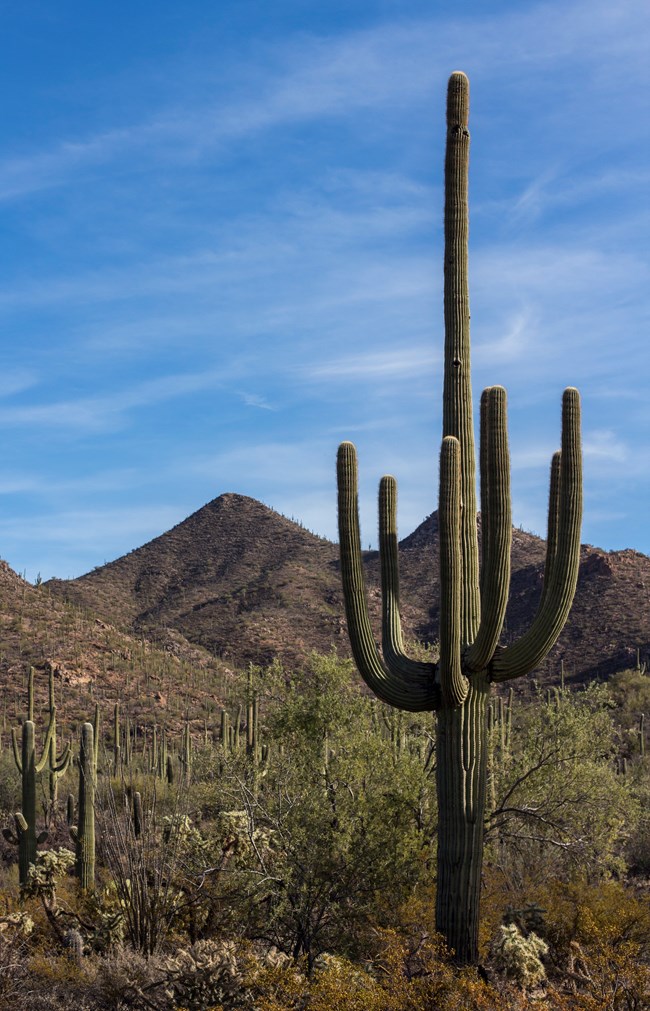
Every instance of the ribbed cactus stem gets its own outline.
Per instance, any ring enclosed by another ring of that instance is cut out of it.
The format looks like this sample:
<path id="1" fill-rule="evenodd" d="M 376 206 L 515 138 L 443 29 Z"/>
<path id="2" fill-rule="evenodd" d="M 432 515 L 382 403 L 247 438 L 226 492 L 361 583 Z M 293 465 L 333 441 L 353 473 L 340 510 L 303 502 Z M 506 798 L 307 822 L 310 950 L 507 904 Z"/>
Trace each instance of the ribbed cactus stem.
<path id="1" fill-rule="evenodd" d="M 222 709 L 220 715 L 220 736 L 223 749 L 227 750 L 229 745 L 228 714 L 227 709 Z"/>
<path id="2" fill-rule="evenodd" d="M 95 770 L 94 728 L 92 723 L 86 721 L 81 728 L 79 762 L 78 823 L 76 829 L 71 829 L 71 835 L 75 843 L 75 873 L 79 881 L 82 891 L 94 890 L 95 860 L 95 789 L 96 785 Z"/>
<path id="3" fill-rule="evenodd" d="M 348 628 L 353 654 L 358 668 L 367 683 L 381 700 L 411 711 L 425 711 L 433 709 L 439 704 L 440 694 L 439 687 L 429 673 L 413 674 L 402 669 L 389 670 L 380 657 L 372 631 L 366 603 L 365 582 L 362 564 L 358 509 L 356 450 L 352 443 L 346 442 L 339 447 L 337 468 L 339 493 L 338 506 L 341 564 Z"/>
<path id="4" fill-rule="evenodd" d="M 442 440 L 440 463 L 439 529 L 440 543 L 440 579 L 441 589 L 440 612 L 440 676 L 443 704 L 447 706 L 461 706 L 467 696 L 468 683 L 461 670 L 461 598 L 462 574 L 461 531 L 461 483 L 460 446 L 456 437 L 448 436 Z"/>
<path id="5" fill-rule="evenodd" d="M 20 753 L 18 748 L 16 732 L 12 729 L 12 742 L 14 758 L 21 777 L 21 812 L 15 814 L 16 838 L 19 848 L 19 880 L 21 887 L 27 883 L 30 864 L 35 864 L 38 843 L 48 836 L 46 832 L 40 838 L 36 832 L 36 780 L 48 762 L 50 745 L 53 729 L 53 713 L 45 739 L 41 760 L 37 762 L 35 747 L 35 726 L 33 721 L 27 720 L 22 724 Z"/>
<path id="6" fill-rule="evenodd" d="M 382 611 L 382 650 L 385 661 L 391 670 L 396 671 L 407 677 L 421 678 L 433 685 L 435 690 L 437 672 L 434 664 L 414 661 L 406 655 L 403 644 L 400 611 L 397 518 L 397 483 L 393 477 L 385 476 L 381 479 L 379 491 L 379 542 L 381 565 Z"/>
<path id="7" fill-rule="evenodd" d="M 48 757 L 49 783 L 49 798 L 52 805 L 56 804 L 58 793 L 58 780 L 66 773 L 72 757 L 70 748 L 66 745 L 61 756 L 57 757 L 56 710 L 54 691 L 54 672 L 50 668 L 48 693 L 49 701 L 49 721 L 51 729 Z"/>
<path id="8" fill-rule="evenodd" d="M 143 814 L 141 793 L 138 791 L 134 791 L 132 802 L 133 824 L 133 830 L 135 838 L 138 839 L 141 837 L 143 829 Z"/>
<path id="9" fill-rule="evenodd" d="M 476 637 L 466 656 L 467 667 L 473 671 L 483 670 L 494 654 L 502 629 L 507 603 L 510 578 L 510 556 L 512 529 L 506 402 L 506 391 L 501 387 L 495 386 L 484 391 L 481 400 L 481 485 L 482 507 L 482 559 L 480 597 L 481 603 L 481 621 Z"/>
<path id="10" fill-rule="evenodd" d="M 577 390 L 570 388 L 563 393 L 562 446 L 559 470 L 559 490 L 555 495 L 552 488 L 549 503 L 549 541 L 554 540 L 557 546 L 551 561 L 547 560 L 545 582 L 550 568 L 550 575 L 535 618 L 529 630 L 513 645 L 497 650 L 490 669 L 491 677 L 496 683 L 526 674 L 541 662 L 555 643 L 566 621 L 575 592 L 580 558 L 580 531 L 582 512 L 582 475 L 580 429 L 580 398 Z"/>
<path id="11" fill-rule="evenodd" d="M 447 97 L 447 136 L 445 166 L 445 193 L 444 226 L 445 238 L 444 273 L 445 362 L 443 398 L 443 436 L 454 436 L 460 444 L 462 513 L 461 524 L 461 544 L 463 579 L 461 598 L 461 640 L 463 645 L 473 642 L 477 631 L 480 612 L 478 558 L 476 482 L 470 365 L 470 315 L 468 269 L 468 245 L 469 223 L 468 205 L 469 133 L 469 81 L 463 72 L 454 72 L 449 79 Z"/>
<path id="12" fill-rule="evenodd" d="M 90 892 L 95 886 L 95 763 L 94 728 L 92 723 L 84 723 L 81 729 L 79 753 L 79 799 L 78 804 L 79 820 L 76 827 L 71 828 L 70 833 L 75 843 L 75 874 L 79 880 L 79 885 L 83 892 Z"/>

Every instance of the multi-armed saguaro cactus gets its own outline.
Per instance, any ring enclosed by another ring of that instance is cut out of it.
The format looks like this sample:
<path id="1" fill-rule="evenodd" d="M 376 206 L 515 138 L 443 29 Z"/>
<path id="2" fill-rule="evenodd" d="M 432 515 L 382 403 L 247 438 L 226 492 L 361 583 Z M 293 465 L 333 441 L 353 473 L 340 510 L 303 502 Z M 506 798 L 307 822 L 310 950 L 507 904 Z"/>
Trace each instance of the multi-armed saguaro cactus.
<path id="1" fill-rule="evenodd" d="M 88 891 L 94 889 L 95 857 L 95 814 L 94 809 L 97 766 L 97 754 L 95 746 L 95 728 L 91 722 L 85 722 L 81 729 L 79 764 L 78 825 L 70 827 L 70 834 L 75 844 L 75 874 L 83 891 Z"/>
<path id="2" fill-rule="evenodd" d="M 366 606 L 358 517 L 356 451 L 351 443 L 341 444 L 338 459 L 340 551 L 348 627 L 355 661 L 367 684 L 386 702 L 409 711 L 437 710 L 437 786 L 439 809 L 438 842 L 437 925 L 460 962 L 476 961 L 487 759 L 486 706 L 491 682 L 502 682 L 531 671 L 551 649 L 567 617 L 577 581 L 582 498 L 578 391 L 567 388 L 563 398 L 561 450 L 552 461 L 547 546 L 543 593 L 532 625 L 519 641 L 502 649 L 499 644 L 509 588 L 511 521 L 505 390 L 494 386 L 483 392 L 480 416 L 480 448 L 482 551 L 480 579 L 470 369 L 468 271 L 468 208 L 467 204 L 469 84 L 464 73 L 454 72 L 448 86 L 445 179 L 445 240 L 444 275 L 445 357 L 439 503 L 440 573 L 440 659 L 437 664 L 412 661 L 404 652 L 400 623 L 395 479 L 382 478 L 379 497 L 382 592 L 382 657 L 376 647 Z"/>
<path id="3" fill-rule="evenodd" d="M 36 778 L 46 767 L 51 760 L 50 747 L 55 725 L 55 710 L 52 710 L 40 761 L 36 762 L 35 735 L 35 725 L 32 719 L 27 719 L 22 726 L 21 750 L 19 754 L 16 731 L 12 729 L 12 739 L 14 758 L 22 780 L 22 809 L 14 815 L 15 835 L 9 829 L 4 829 L 5 838 L 19 846 L 19 879 L 21 886 L 27 885 L 30 864 L 35 864 L 37 845 L 47 838 L 47 832 L 36 835 Z M 69 763 L 68 744 L 59 761 L 49 771 L 58 772 Z M 28 716 L 33 714 L 31 703 L 28 707 Z"/>

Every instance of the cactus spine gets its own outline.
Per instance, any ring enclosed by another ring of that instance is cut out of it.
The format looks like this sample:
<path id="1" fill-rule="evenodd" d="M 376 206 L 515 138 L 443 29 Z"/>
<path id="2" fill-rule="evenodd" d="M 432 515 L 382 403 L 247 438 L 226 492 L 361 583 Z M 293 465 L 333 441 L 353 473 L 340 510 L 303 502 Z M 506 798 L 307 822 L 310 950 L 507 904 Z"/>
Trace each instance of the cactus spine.
<path id="1" fill-rule="evenodd" d="M 575 388 L 564 391 L 562 417 L 562 448 L 552 461 L 544 590 L 532 625 L 519 641 L 503 649 L 499 644 L 509 589 L 511 521 L 505 389 L 489 387 L 481 397 L 479 459 L 481 478 L 482 550 L 480 579 L 470 369 L 468 266 L 469 85 L 465 74 L 456 71 L 449 80 L 447 103 L 447 141 L 445 165 L 445 233 L 444 282 L 445 358 L 438 522 L 440 546 L 440 660 L 437 664 L 412 661 L 404 652 L 400 621 L 395 479 L 383 477 L 379 494 L 383 658 L 378 651 L 370 625 L 365 594 L 358 515 L 356 450 L 351 443 L 342 443 L 338 456 L 339 516 L 341 567 L 349 634 L 356 665 L 367 683 L 383 701 L 410 711 L 437 710 L 438 869 L 436 922 L 460 963 L 478 960 L 478 914 L 486 788 L 487 742 L 486 708 L 491 682 L 503 682 L 531 671 L 551 649 L 568 615 L 577 582 L 582 507 L 579 396 Z"/>
<path id="2" fill-rule="evenodd" d="M 76 857 L 75 866 L 75 874 L 79 880 L 81 889 L 88 892 L 94 888 L 95 855 L 95 823 L 94 812 L 96 777 L 95 729 L 92 723 L 86 722 L 81 729 L 79 764 L 78 824 L 70 828 L 70 834 L 75 844 Z"/>

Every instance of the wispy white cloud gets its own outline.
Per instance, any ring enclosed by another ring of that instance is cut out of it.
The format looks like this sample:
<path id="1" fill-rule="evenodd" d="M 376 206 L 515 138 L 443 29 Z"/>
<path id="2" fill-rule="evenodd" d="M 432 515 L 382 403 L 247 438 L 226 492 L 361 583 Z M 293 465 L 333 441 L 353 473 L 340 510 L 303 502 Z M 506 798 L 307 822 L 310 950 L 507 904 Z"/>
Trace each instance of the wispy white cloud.
<path id="1" fill-rule="evenodd" d="M 620 464 L 627 463 L 630 454 L 629 447 L 612 430 L 600 430 L 590 432 L 585 439 L 583 445 L 583 452 L 586 459 L 598 462 L 614 462 Z"/>
<path id="2" fill-rule="evenodd" d="M 39 379 L 37 373 L 31 369 L 23 368 L 18 368 L 12 369 L 10 368 L 0 373 L 0 398 L 8 397 L 20 393 L 37 385 Z"/>
<path id="3" fill-rule="evenodd" d="M 109 429 L 123 425 L 127 414 L 131 410 L 148 407 L 204 390 L 221 386 L 224 380 L 224 370 L 213 370 L 208 372 L 179 374 L 144 381 L 119 391 L 71 400 L 7 407 L 0 407 L 0 423 L 13 426 L 28 425 L 77 429 L 80 433 Z"/>
<path id="4" fill-rule="evenodd" d="M 220 95 L 218 104 L 202 102 L 192 108 L 179 108 L 171 101 L 147 119 L 56 143 L 50 149 L 0 161 L 0 201 L 64 183 L 79 172 L 137 152 L 139 159 L 153 160 L 163 148 L 168 159 L 196 159 L 217 146 L 279 127 L 326 117 L 350 117 L 373 107 L 396 107 L 430 94 L 434 84 L 443 80 L 450 54 L 471 55 L 466 68 L 479 77 L 503 66 L 507 52 L 507 72 L 513 78 L 573 57 L 578 65 L 598 65 L 600 78 L 620 68 L 622 59 L 639 74 L 647 67 L 648 9 L 645 0 L 628 0 L 613 13 L 612 5 L 601 0 L 581 1 L 567 4 L 536 4 L 525 9 L 471 18 L 397 20 L 344 35 L 324 37 L 306 34 L 256 50 L 256 61 L 266 59 L 265 73 L 257 66 L 251 77 L 256 83 L 256 94 Z M 567 96 L 567 107 L 574 107 L 580 99 L 577 93 Z M 196 81 L 199 94 L 206 82 Z M 535 198 L 532 190 L 523 203 Z M 445 53 L 445 62 L 435 58 Z"/>
<path id="5" fill-rule="evenodd" d="M 265 397 L 255 393 L 240 392 L 240 396 L 246 406 L 252 407 L 265 410 L 273 411 L 277 410 L 277 408 L 268 403 Z"/>
<path id="6" fill-rule="evenodd" d="M 315 381 L 330 380 L 355 380 L 364 379 L 370 382 L 377 378 L 406 378 L 410 376 L 419 376 L 425 371 L 429 370 L 440 361 L 440 355 L 435 353 L 428 347 L 404 347 L 399 349 L 381 352 L 369 351 L 363 354 L 348 356 L 307 366 L 302 371 L 305 377 Z"/>

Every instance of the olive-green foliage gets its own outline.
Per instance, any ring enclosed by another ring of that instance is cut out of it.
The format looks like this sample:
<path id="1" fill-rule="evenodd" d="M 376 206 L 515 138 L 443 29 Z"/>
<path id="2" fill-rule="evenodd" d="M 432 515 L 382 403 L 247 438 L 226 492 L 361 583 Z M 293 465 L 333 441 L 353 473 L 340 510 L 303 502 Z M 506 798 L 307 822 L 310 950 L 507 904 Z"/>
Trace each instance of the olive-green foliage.
<path id="1" fill-rule="evenodd" d="M 626 835 L 639 816 L 638 804 L 615 768 L 616 733 L 610 694 L 605 686 L 593 684 L 582 691 L 556 690 L 549 699 L 539 690 L 529 702 L 513 704 L 511 743 L 505 753 L 501 746 L 501 729 L 497 724 L 491 731 L 491 748 L 497 751 L 497 759 L 492 767 L 494 806 L 487 814 L 488 860 L 495 860 L 511 875 L 513 886 L 536 870 L 539 881 L 549 876 L 566 877 L 577 870 L 594 876 L 624 870 L 623 852 Z"/>
<path id="2" fill-rule="evenodd" d="M 433 816 L 432 791 L 420 753 L 421 734 L 429 732 L 431 719 L 428 715 L 405 720 L 403 749 L 397 752 L 384 730 L 383 721 L 373 720 L 372 703 L 351 684 L 351 665 L 331 657 L 314 657 L 305 670 L 293 674 L 276 664 L 265 671 L 254 671 L 254 688 L 260 700 L 261 728 L 271 756 L 261 776 L 243 749 L 225 758 L 220 773 L 208 772 L 202 751 L 196 752 L 194 793 L 213 818 L 212 828 L 203 828 L 213 861 L 232 847 L 228 886 L 239 892 L 239 914 L 234 918 L 255 937 L 260 932 L 288 954 L 310 960 L 329 947 L 353 953 L 362 945 L 364 930 L 416 886 L 428 858 Z M 223 879 L 214 888 L 223 895 Z M 211 885 L 207 881 L 203 892 L 209 896 Z M 223 823 L 224 815 L 230 819 L 231 830 Z"/>

